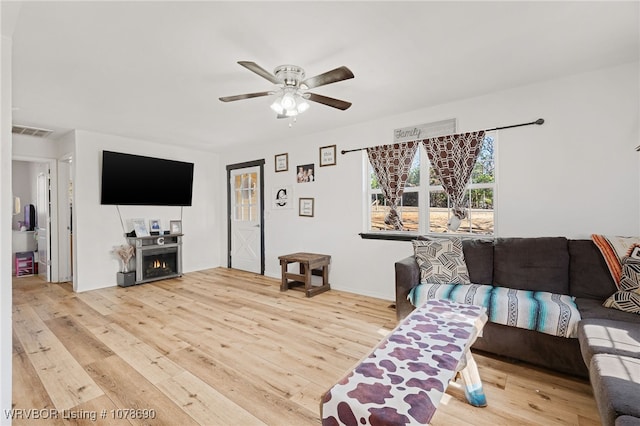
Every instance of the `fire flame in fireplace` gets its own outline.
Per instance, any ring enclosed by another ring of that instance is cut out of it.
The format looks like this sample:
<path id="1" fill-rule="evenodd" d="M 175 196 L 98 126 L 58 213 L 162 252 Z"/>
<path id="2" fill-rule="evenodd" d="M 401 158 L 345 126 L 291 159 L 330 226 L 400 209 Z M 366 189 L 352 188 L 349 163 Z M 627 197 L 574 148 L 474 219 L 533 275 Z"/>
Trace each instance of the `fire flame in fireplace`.
<path id="1" fill-rule="evenodd" d="M 158 260 L 154 260 L 151 266 L 155 269 L 166 269 L 167 267 L 167 263 L 163 261 Z"/>

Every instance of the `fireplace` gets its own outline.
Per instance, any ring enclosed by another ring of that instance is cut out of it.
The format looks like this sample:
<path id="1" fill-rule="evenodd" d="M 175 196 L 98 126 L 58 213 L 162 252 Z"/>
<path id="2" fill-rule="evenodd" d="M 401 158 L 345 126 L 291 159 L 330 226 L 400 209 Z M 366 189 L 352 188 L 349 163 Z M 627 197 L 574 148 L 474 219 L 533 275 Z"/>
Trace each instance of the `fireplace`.
<path id="1" fill-rule="evenodd" d="M 149 250 L 143 251 L 142 268 L 142 280 L 162 278 L 175 275 L 178 272 L 177 267 L 178 264 L 177 259 L 178 251 L 176 247 L 166 248 Z"/>
<path id="2" fill-rule="evenodd" d="M 152 281 L 170 278 L 177 277 L 182 275 L 182 265 L 181 252 L 182 242 L 181 240 L 182 234 L 142 237 L 131 237 L 130 242 L 135 245 L 136 249 L 135 259 L 136 269 L 135 274 L 136 276 L 135 283 L 140 284 Z"/>

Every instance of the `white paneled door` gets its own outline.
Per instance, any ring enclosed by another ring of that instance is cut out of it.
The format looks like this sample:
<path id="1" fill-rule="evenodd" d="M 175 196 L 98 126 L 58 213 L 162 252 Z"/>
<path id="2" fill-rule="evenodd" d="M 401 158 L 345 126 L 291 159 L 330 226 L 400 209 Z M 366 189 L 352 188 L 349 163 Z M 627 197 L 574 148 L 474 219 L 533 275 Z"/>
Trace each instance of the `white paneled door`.
<path id="1" fill-rule="evenodd" d="M 230 177 L 230 267 L 251 272 L 262 273 L 262 203 L 260 175 L 260 166 L 231 169 Z"/>
<path id="2" fill-rule="evenodd" d="M 50 196 L 50 175 L 49 166 L 46 162 L 39 165 L 40 169 L 37 178 L 37 201 L 36 205 L 37 225 L 37 252 L 38 274 L 48 282 L 51 282 L 51 257 L 51 247 Z"/>

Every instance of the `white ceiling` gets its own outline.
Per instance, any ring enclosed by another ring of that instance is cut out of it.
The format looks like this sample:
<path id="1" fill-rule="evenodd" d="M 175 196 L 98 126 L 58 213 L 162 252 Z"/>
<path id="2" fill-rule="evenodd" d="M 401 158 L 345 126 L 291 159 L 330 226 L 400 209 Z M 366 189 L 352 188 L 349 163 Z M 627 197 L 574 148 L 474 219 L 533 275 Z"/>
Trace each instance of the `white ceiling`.
<path id="1" fill-rule="evenodd" d="M 639 1 L 615 2 L 503 2 L 355 2 L 213 2 L 49 2 L 22 2 L 13 35 L 13 123 L 55 129 L 57 135 L 74 128 L 214 150 L 247 142 L 283 138 L 322 131 L 530 83 L 639 60 Z M 345 64 L 356 78 L 314 89 L 317 93 L 353 102 L 352 108 L 342 111 L 314 103 L 290 129 L 287 120 L 276 120 L 267 97 L 224 103 L 218 97 L 273 89 L 272 83 L 236 64 L 240 60 L 254 61 L 269 71 L 282 64 L 301 65 L 310 77 Z"/>

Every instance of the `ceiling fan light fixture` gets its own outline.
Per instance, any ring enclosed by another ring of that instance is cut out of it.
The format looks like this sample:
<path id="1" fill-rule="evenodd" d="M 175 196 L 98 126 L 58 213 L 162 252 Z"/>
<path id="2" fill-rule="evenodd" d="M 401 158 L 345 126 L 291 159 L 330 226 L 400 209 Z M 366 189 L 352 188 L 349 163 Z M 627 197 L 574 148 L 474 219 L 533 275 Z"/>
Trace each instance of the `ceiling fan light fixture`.
<path id="1" fill-rule="evenodd" d="M 310 105 L 298 92 L 295 88 L 284 88 L 276 97 L 274 101 L 271 105 L 271 109 L 279 115 L 284 115 L 288 117 L 293 117 L 306 111 Z"/>
<path id="2" fill-rule="evenodd" d="M 271 105 L 270 108 L 279 115 L 281 115 L 284 113 L 284 109 L 282 106 L 281 100 L 281 96 L 277 96 L 275 100 Z"/>
<path id="3" fill-rule="evenodd" d="M 289 91 L 286 91 L 280 100 L 280 104 L 281 104 L 283 109 L 287 110 L 291 110 L 296 109 L 297 103 L 294 94 Z"/>
<path id="4" fill-rule="evenodd" d="M 310 105 L 303 97 L 299 96 L 299 99 L 297 103 L 297 109 L 298 113 L 302 113 L 309 109 Z"/>

